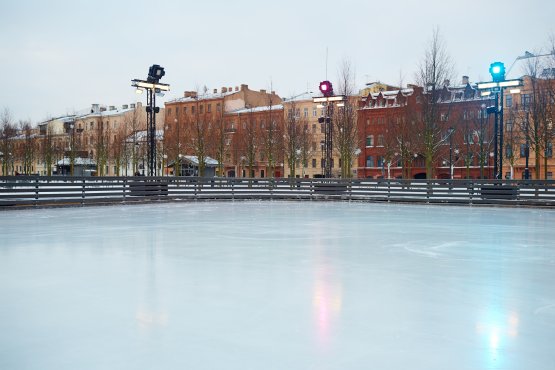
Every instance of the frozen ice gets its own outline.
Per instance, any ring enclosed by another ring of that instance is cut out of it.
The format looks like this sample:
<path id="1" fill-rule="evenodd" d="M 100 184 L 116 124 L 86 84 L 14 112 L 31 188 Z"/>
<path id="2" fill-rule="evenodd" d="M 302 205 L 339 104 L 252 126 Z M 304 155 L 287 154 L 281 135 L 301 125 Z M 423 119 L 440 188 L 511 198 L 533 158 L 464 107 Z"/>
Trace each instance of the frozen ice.
<path id="1" fill-rule="evenodd" d="M 0 369 L 226 369 L 303 370 L 312 369 L 553 369 L 555 365 L 555 211 L 544 209 L 438 206 L 332 202 L 196 202 L 144 205 L 0 211 Z"/>

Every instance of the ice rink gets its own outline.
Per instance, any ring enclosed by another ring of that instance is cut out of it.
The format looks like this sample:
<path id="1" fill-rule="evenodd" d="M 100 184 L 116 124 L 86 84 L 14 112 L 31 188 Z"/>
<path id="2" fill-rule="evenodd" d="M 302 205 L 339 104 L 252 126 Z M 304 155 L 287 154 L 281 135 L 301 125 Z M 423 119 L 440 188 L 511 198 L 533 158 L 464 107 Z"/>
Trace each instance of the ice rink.
<path id="1" fill-rule="evenodd" d="M 555 369 L 555 210 L 377 204 L 372 203 L 308 202 L 201 202 L 147 205 L 0 211 L 0 369 L 12 370 L 27 369 L 172 369 L 209 370 L 442 369 L 550 369 Z"/>

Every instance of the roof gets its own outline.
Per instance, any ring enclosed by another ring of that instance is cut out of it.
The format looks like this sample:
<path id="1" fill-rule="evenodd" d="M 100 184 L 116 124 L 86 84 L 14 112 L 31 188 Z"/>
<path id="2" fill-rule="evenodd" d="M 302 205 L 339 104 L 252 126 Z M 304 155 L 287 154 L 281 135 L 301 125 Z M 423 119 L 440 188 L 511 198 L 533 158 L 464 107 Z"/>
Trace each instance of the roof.
<path id="1" fill-rule="evenodd" d="M 196 166 L 200 165 L 199 164 L 199 161 L 197 156 L 188 155 L 184 155 L 180 157 L 190 163 Z M 212 158 L 207 156 L 204 161 L 206 167 L 215 167 L 218 165 L 218 161 Z M 168 167 L 172 167 L 175 163 L 175 161 L 172 161 L 168 163 Z"/>
<path id="2" fill-rule="evenodd" d="M 221 99 L 225 97 L 239 92 L 240 91 L 229 91 L 225 93 L 208 93 L 200 94 L 199 93 L 197 97 L 182 97 L 170 100 L 166 102 L 166 104 L 170 103 L 185 102 L 192 102 L 202 100 L 206 100 Z"/>
<path id="3" fill-rule="evenodd" d="M 285 104 L 291 102 L 313 100 L 312 99 L 317 97 L 321 97 L 322 95 L 321 93 L 311 92 L 304 92 L 304 93 L 290 97 L 283 98 L 283 103 Z"/>
<path id="4" fill-rule="evenodd" d="M 265 106 L 256 107 L 248 108 L 243 108 L 233 111 L 229 112 L 229 114 L 235 114 L 252 113 L 257 112 L 272 111 L 283 110 L 283 105 L 281 104 L 277 104 L 279 105 Z"/>
<path id="5" fill-rule="evenodd" d="M 141 131 L 137 131 L 133 134 L 129 135 L 126 140 L 127 143 L 140 142 L 146 142 L 147 140 L 147 133 L 146 129 Z M 164 131 L 162 130 L 156 130 L 155 135 L 156 139 L 161 141 L 164 137 Z"/>
<path id="6" fill-rule="evenodd" d="M 74 165 L 79 165 L 84 166 L 88 165 L 89 166 L 96 166 L 96 162 L 93 158 L 88 158 L 76 157 L 74 161 Z M 64 157 L 64 158 L 56 162 L 56 165 L 60 166 L 63 165 L 70 165 L 70 158 L 66 157 Z"/>
<path id="7" fill-rule="evenodd" d="M 83 115 L 78 116 L 77 118 L 83 118 L 100 116 L 104 117 L 120 115 L 128 112 L 131 111 L 135 110 L 135 108 L 130 108 L 124 109 L 116 108 L 118 109 L 102 111 L 93 113 L 87 113 Z"/>

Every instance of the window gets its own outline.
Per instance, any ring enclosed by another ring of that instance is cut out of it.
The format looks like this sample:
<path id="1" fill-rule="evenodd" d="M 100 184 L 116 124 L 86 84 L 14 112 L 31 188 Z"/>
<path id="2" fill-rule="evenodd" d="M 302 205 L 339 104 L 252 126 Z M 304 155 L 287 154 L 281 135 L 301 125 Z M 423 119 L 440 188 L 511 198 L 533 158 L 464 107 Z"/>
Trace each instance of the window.
<path id="1" fill-rule="evenodd" d="M 303 113 L 305 118 L 308 118 L 309 115 L 308 108 L 304 108 Z"/>
<path id="2" fill-rule="evenodd" d="M 312 133 L 316 134 L 315 133 L 317 132 L 317 126 L 316 124 L 312 124 Z"/>
<path id="3" fill-rule="evenodd" d="M 527 149 L 527 148 L 526 144 L 521 144 L 520 147 L 520 157 L 526 157 Z"/>
<path id="4" fill-rule="evenodd" d="M 242 127 L 244 129 L 246 129 L 247 124 L 245 123 L 247 122 L 243 122 Z"/>
<path id="5" fill-rule="evenodd" d="M 530 107 L 531 98 L 530 94 L 522 94 L 521 96 L 521 100 L 522 110 L 527 111 L 531 108 Z"/>
<path id="6" fill-rule="evenodd" d="M 366 123 L 367 126 L 370 125 L 370 119 L 368 119 L 367 118 Z"/>
<path id="7" fill-rule="evenodd" d="M 210 113 L 211 111 L 211 104 L 208 104 L 207 107 L 207 112 Z"/>
<path id="8" fill-rule="evenodd" d="M 204 106 L 202 105 L 200 105 L 200 108 L 199 111 L 201 115 L 203 112 L 203 110 Z"/>
<path id="9" fill-rule="evenodd" d="M 384 146 L 384 136 L 385 135 L 382 134 L 378 135 L 377 140 L 377 146 L 382 147 Z"/>
<path id="10" fill-rule="evenodd" d="M 170 116 L 171 116 L 171 108 L 168 108 L 167 111 L 167 115 Z"/>
<path id="11" fill-rule="evenodd" d="M 377 156 L 377 167 L 383 167 L 384 165 L 384 157 L 382 156 Z"/>
<path id="12" fill-rule="evenodd" d="M 366 138 L 366 147 L 373 147 L 374 145 L 374 139 L 373 135 L 368 135 Z"/>
<path id="13" fill-rule="evenodd" d="M 511 145 L 506 145 L 505 152 L 505 157 L 508 158 L 512 158 L 513 154 L 512 152 L 512 148 Z"/>
<path id="14" fill-rule="evenodd" d="M 220 103 L 217 103 L 216 108 L 217 112 L 220 112 L 221 111 L 221 107 Z"/>
<path id="15" fill-rule="evenodd" d="M 312 151 L 316 152 L 315 151 L 317 150 L 317 146 L 316 142 L 312 142 Z"/>
<path id="16" fill-rule="evenodd" d="M 505 126 L 505 131 L 507 131 L 512 132 L 513 128 L 513 124 L 512 119 L 511 121 L 510 119 L 506 121 Z"/>
<path id="17" fill-rule="evenodd" d="M 312 116 L 315 117 L 317 116 L 317 109 L 318 108 L 314 107 L 312 112 Z"/>
<path id="18" fill-rule="evenodd" d="M 187 106 L 183 107 L 183 114 L 185 115 L 187 112 L 187 107 L 185 107 Z"/>
<path id="19" fill-rule="evenodd" d="M 512 107 L 513 101 L 512 95 L 507 95 L 506 98 L 506 102 L 505 106 L 508 108 L 511 108 Z"/>
<path id="20" fill-rule="evenodd" d="M 552 158 L 553 154 L 553 143 L 549 142 L 546 147 L 545 150 L 545 157 L 548 158 Z"/>
<path id="21" fill-rule="evenodd" d="M 367 156 L 366 159 L 366 167 L 374 167 L 374 160 L 373 156 Z"/>
<path id="22" fill-rule="evenodd" d="M 312 168 L 316 168 L 317 162 L 316 164 L 316 160 L 314 157 L 312 160 Z"/>
<path id="23" fill-rule="evenodd" d="M 191 109 L 191 114 L 195 114 L 195 106 L 192 106 Z"/>
<path id="24" fill-rule="evenodd" d="M 448 117 L 446 113 L 441 113 L 440 118 L 441 121 L 447 121 Z M 464 112 L 464 117 L 462 118 L 466 119 L 466 112 Z"/>
<path id="25" fill-rule="evenodd" d="M 552 180 L 553 178 L 553 172 L 547 172 L 547 178 L 548 180 Z"/>
<path id="26" fill-rule="evenodd" d="M 176 118 L 179 114 L 179 107 L 176 107 L 175 110 L 175 112 Z"/>

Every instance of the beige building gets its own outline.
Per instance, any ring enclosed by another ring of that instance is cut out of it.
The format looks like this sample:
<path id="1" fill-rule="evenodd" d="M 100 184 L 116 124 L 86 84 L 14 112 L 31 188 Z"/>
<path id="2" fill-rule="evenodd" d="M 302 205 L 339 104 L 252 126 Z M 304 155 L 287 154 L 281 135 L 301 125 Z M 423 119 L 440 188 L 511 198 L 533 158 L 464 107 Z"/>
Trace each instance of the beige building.
<path id="1" fill-rule="evenodd" d="M 44 175 L 53 174 L 67 174 L 67 163 L 79 161 L 96 164 L 96 168 L 85 173 L 78 171 L 73 174 L 98 175 L 130 175 L 138 171 L 140 166 L 146 161 L 147 150 L 144 132 L 146 128 L 146 111 L 140 102 L 117 107 L 92 104 L 90 108 L 75 114 L 58 117 L 39 123 L 37 128 L 30 132 L 20 132 L 13 138 L 14 148 L 12 169 L 9 173 L 23 173 Z M 163 132 L 164 109 L 160 109 L 160 113 L 156 114 L 156 125 L 159 132 Z M 135 138 L 129 146 L 129 137 Z M 66 163 L 66 169 L 62 171 L 61 166 Z M 160 151 L 161 159 L 164 151 Z"/>

